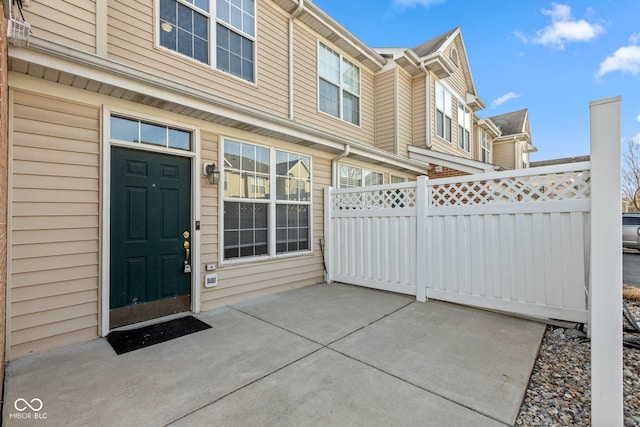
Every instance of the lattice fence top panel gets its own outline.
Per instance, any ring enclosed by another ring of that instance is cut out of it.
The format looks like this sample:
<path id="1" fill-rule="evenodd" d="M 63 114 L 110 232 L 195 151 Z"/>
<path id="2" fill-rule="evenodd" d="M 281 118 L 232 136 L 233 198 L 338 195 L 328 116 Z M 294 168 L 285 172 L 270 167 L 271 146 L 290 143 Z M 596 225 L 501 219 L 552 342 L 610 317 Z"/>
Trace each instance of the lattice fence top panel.
<path id="1" fill-rule="evenodd" d="M 332 208 L 335 210 L 364 210 L 387 209 L 393 209 L 414 208 L 416 205 L 416 187 L 410 187 L 408 188 L 401 188 L 378 190 L 369 190 L 363 189 L 357 192 L 341 193 L 332 195 Z"/>
<path id="2" fill-rule="evenodd" d="M 498 203 L 546 202 L 552 201 L 590 199 L 590 171 L 570 171 L 559 173 L 479 180 L 475 181 L 440 184 L 430 186 L 430 206 L 453 206 L 480 205 Z"/>

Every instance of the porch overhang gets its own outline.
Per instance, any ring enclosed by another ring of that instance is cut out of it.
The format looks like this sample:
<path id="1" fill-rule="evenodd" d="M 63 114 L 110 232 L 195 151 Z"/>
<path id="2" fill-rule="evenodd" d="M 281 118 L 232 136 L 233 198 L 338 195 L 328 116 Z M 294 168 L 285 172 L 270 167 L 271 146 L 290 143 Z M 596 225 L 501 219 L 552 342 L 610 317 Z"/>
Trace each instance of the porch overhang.
<path id="1" fill-rule="evenodd" d="M 351 157 L 363 160 L 375 165 L 383 165 L 396 170 L 407 170 L 421 175 L 426 172 L 423 164 L 376 148 L 360 141 L 352 140 L 263 111 L 255 109 L 228 99 L 192 88 L 178 82 L 154 75 L 109 59 L 55 43 L 35 36 L 30 37 L 30 48 L 9 47 L 9 86 L 22 85 L 27 88 L 31 80 L 27 76 L 142 104 L 224 126 L 335 154 L 343 152 L 345 144 L 351 147 Z"/>
<path id="2" fill-rule="evenodd" d="M 423 148 L 410 146 L 408 147 L 410 159 L 430 166 L 434 165 L 438 165 L 471 174 L 475 174 L 491 172 L 498 170 L 496 165 L 490 164 L 445 153 Z"/>

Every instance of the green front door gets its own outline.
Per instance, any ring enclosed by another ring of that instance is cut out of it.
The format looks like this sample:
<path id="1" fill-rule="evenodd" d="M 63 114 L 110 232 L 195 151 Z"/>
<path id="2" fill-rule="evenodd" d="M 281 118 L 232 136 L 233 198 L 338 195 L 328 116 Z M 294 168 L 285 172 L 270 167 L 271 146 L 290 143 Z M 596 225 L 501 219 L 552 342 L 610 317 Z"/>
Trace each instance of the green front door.
<path id="1" fill-rule="evenodd" d="M 110 328 L 189 310 L 191 282 L 190 265 L 191 250 L 190 245 L 191 164 L 188 158 L 124 148 L 113 147 L 111 153 L 110 300 Z"/>

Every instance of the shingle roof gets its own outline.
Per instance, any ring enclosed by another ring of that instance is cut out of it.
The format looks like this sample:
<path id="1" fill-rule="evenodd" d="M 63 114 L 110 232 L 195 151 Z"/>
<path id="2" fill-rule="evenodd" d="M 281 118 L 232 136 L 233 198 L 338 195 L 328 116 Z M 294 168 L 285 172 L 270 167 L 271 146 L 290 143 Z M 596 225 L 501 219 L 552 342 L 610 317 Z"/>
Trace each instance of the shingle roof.
<path id="1" fill-rule="evenodd" d="M 525 131 L 525 123 L 528 113 L 528 108 L 495 116 L 489 118 L 494 124 L 500 128 L 502 132 L 502 136 L 512 135 L 522 133 Z"/>
<path id="2" fill-rule="evenodd" d="M 442 47 L 442 46 L 449 38 L 459 27 L 453 29 L 430 40 L 412 49 L 419 57 L 424 57 L 429 55 L 435 52 Z"/>

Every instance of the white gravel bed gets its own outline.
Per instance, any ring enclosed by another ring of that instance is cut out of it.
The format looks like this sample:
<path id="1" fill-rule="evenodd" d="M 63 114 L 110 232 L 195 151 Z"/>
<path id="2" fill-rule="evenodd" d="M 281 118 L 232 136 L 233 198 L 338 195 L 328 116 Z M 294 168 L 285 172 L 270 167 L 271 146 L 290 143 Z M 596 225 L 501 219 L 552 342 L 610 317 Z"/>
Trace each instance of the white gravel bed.
<path id="1" fill-rule="evenodd" d="M 590 412 L 591 405 L 590 386 L 590 342 L 580 331 L 549 326 L 545 333 L 524 400 L 515 425 L 520 426 L 587 426 L 591 425 Z M 624 411 L 624 426 L 640 426 L 640 349 L 624 347 L 623 351 Z M 640 303 L 628 303 L 636 318 L 640 320 Z M 640 343 L 640 334 L 625 333 L 623 338 Z M 624 321 L 625 328 L 631 327 Z"/>

